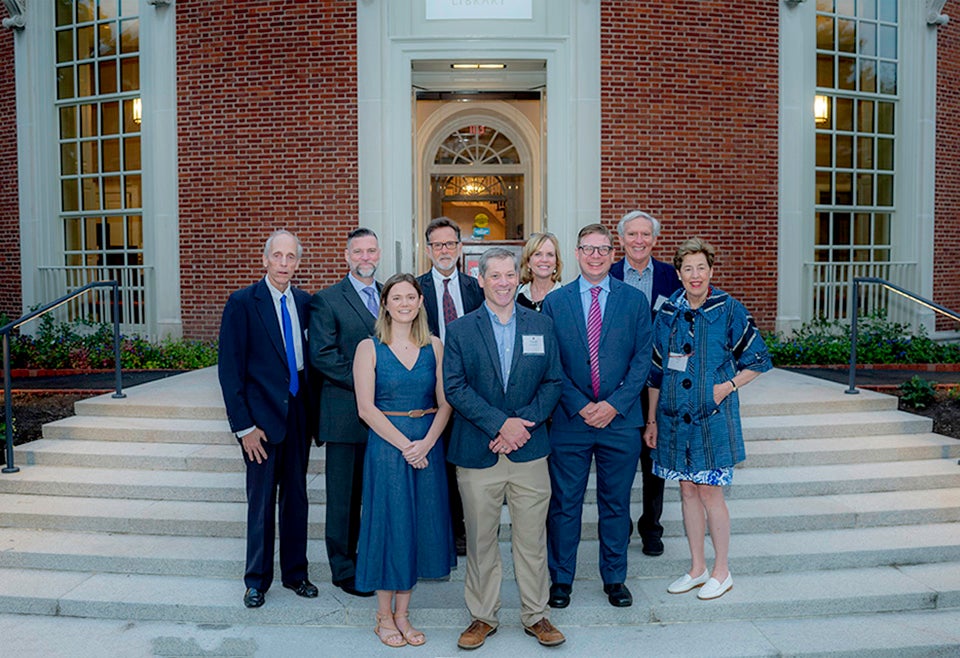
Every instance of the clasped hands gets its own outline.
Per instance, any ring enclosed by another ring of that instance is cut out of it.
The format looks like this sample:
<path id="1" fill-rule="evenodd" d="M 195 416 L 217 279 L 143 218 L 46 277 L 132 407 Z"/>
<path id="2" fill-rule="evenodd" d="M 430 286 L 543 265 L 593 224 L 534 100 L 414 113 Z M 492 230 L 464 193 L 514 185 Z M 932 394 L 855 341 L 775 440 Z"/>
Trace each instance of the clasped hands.
<path id="1" fill-rule="evenodd" d="M 530 436 L 529 428 L 536 426 L 534 422 L 517 417 L 511 417 L 504 422 L 495 438 L 489 442 L 489 449 L 496 454 L 508 454 L 520 448 L 529 440 Z"/>
<path id="2" fill-rule="evenodd" d="M 588 426 L 598 429 L 602 429 L 609 425 L 616 416 L 618 412 L 612 405 L 605 401 L 598 402 L 589 402 L 578 412 Z"/>
<path id="3" fill-rule="evenodd" d="M 409 465 L 416 469 L 422 469 L 427 467 L 429 463 L 426 455 L 428 454 L 429 448 L 423 440 L 412 441 L 400 451 Z"/>

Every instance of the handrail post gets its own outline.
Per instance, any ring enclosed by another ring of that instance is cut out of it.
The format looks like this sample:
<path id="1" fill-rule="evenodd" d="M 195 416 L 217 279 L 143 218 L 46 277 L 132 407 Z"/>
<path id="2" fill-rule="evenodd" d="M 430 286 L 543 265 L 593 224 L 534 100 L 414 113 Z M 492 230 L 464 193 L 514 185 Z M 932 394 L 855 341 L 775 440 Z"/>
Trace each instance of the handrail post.
<path id="1" fill-rule="evenodd" d="M 851 345 L 850 349 L 849 370 L 849 386 L 845 393 L 848 394 L 857 394 L 860 392 L 855 388 L 856 366 L 857 330 L 858 314 L 859 281 L 857 277 L 853 277 L 851 284 L 851 320 L 850 341 Z"/>
<path id="2" fill-rule="evenodd" d="M 14 465 L 13 426 L 12 407 L 11 374 L 9 339 L 9 333 L 5 331 L 2 335 L 2 348 L 4 364 L 4 396 L 5 416 L 6 464 L 2 471 L 4 473 L 18 473 L 20 469 Z"/>
<path id="3" fill-rule="evenodd" d="M 121 357 L 120 348 L 120 319 L 119 296 L 119 286 L 117 281 L 112 280 L 113 321 L 113 334 L 115 365 L 115 392 L 111 397 L 115 399 L 121 399 L 127 397 L 122 391 Z"/>

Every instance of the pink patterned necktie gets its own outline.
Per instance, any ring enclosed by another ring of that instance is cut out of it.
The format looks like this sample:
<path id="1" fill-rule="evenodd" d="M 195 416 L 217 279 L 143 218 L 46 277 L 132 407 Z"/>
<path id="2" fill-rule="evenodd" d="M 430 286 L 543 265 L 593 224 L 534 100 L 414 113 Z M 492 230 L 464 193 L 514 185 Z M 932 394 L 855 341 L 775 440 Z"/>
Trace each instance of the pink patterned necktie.
<path id="1" fill-rule="evenodd" d="M 446 278 L 443 280 L 444 284 L 444 289 L 442 299 L 442 304 L 444 319 L 444 327 L 458 318 L 456 307 L 449 289 L 450 278 Z"/>
<path id="2" fill-rule="evenodd" d="M 595 399 L 599 398 L 600 390 L 599 345 L 602 326 L 601 310 L 598 299 L 601 287 L 594 287 L 590 290 L 592 297 L 587 320 L 587 336 L 591 373 L 592 386 Z"/>

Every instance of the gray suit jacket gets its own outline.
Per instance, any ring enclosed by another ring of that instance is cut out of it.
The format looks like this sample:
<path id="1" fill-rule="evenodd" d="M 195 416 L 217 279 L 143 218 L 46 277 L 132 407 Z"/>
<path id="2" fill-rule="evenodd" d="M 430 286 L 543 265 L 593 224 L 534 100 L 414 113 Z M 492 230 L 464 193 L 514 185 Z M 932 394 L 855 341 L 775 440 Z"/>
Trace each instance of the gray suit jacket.
<path id="1" fill-rule="evenodd" d="M 499 457 L 488 448 L 507 417 L 519 417 L 537 423 L 531 430 L 531 438 L 522 448 L 509 454 L 508 458 L 516 462 L 530 461 L 547 456 L 551 450 L 545 423 L 556 405 L 561 393 L 562 374 L 553 322 L 545 316 L 515 305 L 517 327 L 510 375 L 505 392 L 496 344 L 486 306 L 482 306 L 447 327 L 443 366 L 445 395 L 455 410 L 448 460 L 457 465 L 470 468 L 484 468 L 493 466 Z M 529 349 L 532 335 L 542 337 L 542 354 Z M 524 336 L 528 337 L 528 350 L 524 350 Z"/>
<path id="2" fill-rule="evenodd" d="M 373 335 L 375 320 L 346 276 L 342 281 L 316 293 L 311 299 L 309 309 L 309 349 L 311 366 L 321 375 L 320 398 L 319 440 L 336 443 L 366 443 L 368 429 L 359 418 L 356 404 L 352 369 L 356 347 L 363 340 Z"/>

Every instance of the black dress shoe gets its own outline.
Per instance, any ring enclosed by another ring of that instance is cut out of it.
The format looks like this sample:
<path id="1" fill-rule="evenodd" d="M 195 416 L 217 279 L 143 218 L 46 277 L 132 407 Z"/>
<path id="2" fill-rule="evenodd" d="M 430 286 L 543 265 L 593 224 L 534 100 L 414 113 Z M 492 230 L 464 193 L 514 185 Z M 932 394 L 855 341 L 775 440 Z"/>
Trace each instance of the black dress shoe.
<path id="1" fill-rule="evenodd" d="M 643 539 L 643 545 L 642 550 L 643 554 L 650 556 L 661 556 L 664 552 L 664 545 L 661 539 L 657 538 Z"/>
<path id="2" fill-rule="evenodd" d="M 572 585 L 568 584 L 558 584 L 560 583 L 551 585 L 548 605 L 552 608 L 566 608 L 570 603 L 570 595 L 572 591 Z"/>
<path id="3" fill-rule="evenodd" d="M 609 603 L 615 607 L 627 607 L 631 606 L 633 601 L 632 596 L 628 588 L 621 582 L 616 584 L 605 584 L 603 588 L 605 594 L 607 594 Z"/>
<path id="4" fill-rule="evenodd" d="M 283 583 L 283 587 L 291 590 L 300 597 L 309 598 L 314 598 L 318 596 L 318 588 L 307 579 L 303 579 L 302 581 L 295 583 Z"/>
<path id="5" fill-rule="evenodd" d="M 355 583 L 355 578 L 353 577 L 352 577 L 338 581 L 334 581 L 333 584 L 345 592 L 351 595 L 361 597 L 370 597 L 376 593 L 372 591 L 361 591 L 356 588 Z"/>
<path id="6" fill-rule="evenodd" d="M 256 588 L 248 588 L 245 593 L 243 600 L 244 604 L 247 608 L 257 608 L 263 605 L 265 601 L 264 593 Z"/>

